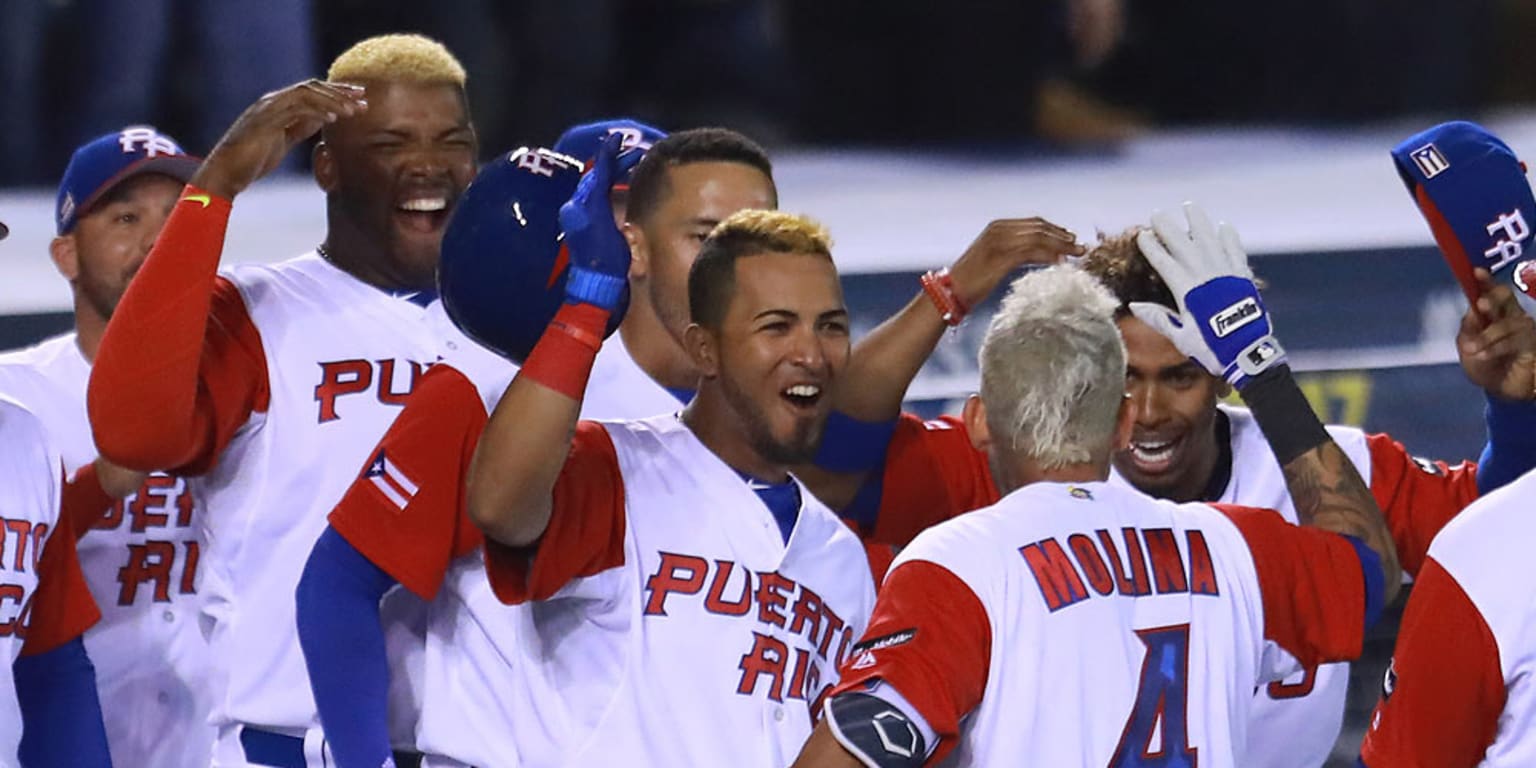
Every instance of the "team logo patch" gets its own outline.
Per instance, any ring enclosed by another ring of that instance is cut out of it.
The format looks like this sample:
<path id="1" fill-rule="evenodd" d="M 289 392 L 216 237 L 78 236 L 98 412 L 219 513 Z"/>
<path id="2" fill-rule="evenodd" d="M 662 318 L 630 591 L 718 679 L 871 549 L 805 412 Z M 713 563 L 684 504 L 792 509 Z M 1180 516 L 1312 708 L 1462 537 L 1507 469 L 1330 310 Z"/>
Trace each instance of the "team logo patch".
<path id="1" fill-rule="evenodd" d="M 1431 179 L 1449 168 L 1450 164 L 1441 152 L 1432 143 L 1413 151 L 1411 157 L 1426 180 Z"/>
<path id="2" fill-rule="evenodd" d="M 872 652 L 905 644 L 914 639 L 916 634 L 916 628 L 902 630 L 861 642 L 853 647 L 852 652 L 857 653 L 867 653 L 871 655 L 870 661 L 873 662 Z"/>
<path id="3" fill-rule="evenodd" d="M 1093 495 L 1090 490 L 1074 486 L 1068 486 L 1068 492 L 1071 497 L 1082 500 L 1093 500 Z"/>
<path id="4" fill-rule="evenodd" d="M 1262 315 L 1262 311 L 1256 300 L 1251 297 L 1247 297 L 1228 307 L 1210 318 L 1209 322 L 1212 330 L 1218 338 L 1224 338 L 1240 328 L 1259 319 Z"/>

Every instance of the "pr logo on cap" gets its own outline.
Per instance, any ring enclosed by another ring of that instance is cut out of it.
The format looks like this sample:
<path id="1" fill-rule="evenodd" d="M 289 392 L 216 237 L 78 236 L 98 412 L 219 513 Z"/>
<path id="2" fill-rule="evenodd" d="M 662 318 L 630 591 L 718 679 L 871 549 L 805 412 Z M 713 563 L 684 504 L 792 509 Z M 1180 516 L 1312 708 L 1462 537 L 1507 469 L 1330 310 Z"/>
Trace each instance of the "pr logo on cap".
<path id="1" fill-rule="evenodd" d="M 1411 157 L 1426 180 L 1431 179 L 1449 168 L 1450 164 L 1439 150 L 1432 143 L 1411 152 Z"/>

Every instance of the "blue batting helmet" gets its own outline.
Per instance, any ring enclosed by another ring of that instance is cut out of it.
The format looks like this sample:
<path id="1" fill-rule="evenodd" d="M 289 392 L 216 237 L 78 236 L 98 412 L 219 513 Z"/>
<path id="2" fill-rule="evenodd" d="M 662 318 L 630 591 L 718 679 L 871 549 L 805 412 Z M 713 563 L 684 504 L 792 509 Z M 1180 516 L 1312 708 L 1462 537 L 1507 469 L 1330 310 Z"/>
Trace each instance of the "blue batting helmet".
<path id="1" fill-rule="evenodd" d="M 439 292 L 449 317 L 464 333 L 482 345 L 521 365 L 563 302 L 569 261 L 558 222 L 558 208 L 570 198 L 582 174 L 582 161 L 547 149 L 524 147 L 502 156 L 483 167 L 456 204 L 443 237 L 438 275 Z M 605 336 L 614 332 L 628 305 L 628 290 L 611 318 Z"/>
<path id="2" fill-rule="evenodd" d="M 585 164 L 590 164 L 604 138 L 616 132 L 622 136 L 621 153 L 636 149 L 647 150 L 654 144 L 667 136 L 665 131 L 629 118 L 614 118 L 570 127 L 561 135 L 554 146 L 554 151 L 575 157 Z M 626 172 L 614 182 L 615 189 L 627 189 L 630 173 Z"/>

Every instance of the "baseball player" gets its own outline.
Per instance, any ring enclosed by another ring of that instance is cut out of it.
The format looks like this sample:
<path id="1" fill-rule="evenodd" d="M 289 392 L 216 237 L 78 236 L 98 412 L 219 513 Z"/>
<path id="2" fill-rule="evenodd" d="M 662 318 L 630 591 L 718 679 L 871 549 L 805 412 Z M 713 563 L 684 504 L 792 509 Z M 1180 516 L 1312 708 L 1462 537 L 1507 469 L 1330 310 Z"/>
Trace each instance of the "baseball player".
<path id="1" fill-rule="evenodd" d="M 1529 473 L 1473 503 L 1433 540 L 1408 602 L 1381 698 L 1362 746 L 1362 764 L 1371 768 L 1439 768 L 1525 766 L 1536 762 L 1536 731 L 1530 681 L 1536 646 L 1529 629 L 1534 614 L 1527 585 L 1531 564 L 1528 547 L 1534 535 L 1528 500 L 1536 485 L 1536 472 Z"/>
<path id="2" fill-rule="evenodd" d="M 78 555 L 103 618 L 84 638 L 95 668 L 99 697 L 108 712 L 107 729 L 114 764 L 176 767 L 207 766 L 213 738 L 204 683 L 207 672 L 206 643 L 197 622 L 201 545 L 193 522 L 198 511 L 184 481 L 161 473 L 146 476 L 131 472 L 129 497 L 119 500 L 102 485 L 112 485 L 113 469 L 96 465 L 97 454 L 86 413 L 86 389 L 91 366 L 108 320 L 198 164 L 170 138 L 142 125 L 102 136 L 77 149 L 60 182 L 52 256 L 74 292 L 75 330 L 22 350 L 0 355 L 0 391 L 22 402 L 41 420 L 61 453 L 66 473 L 74 479 L 64 489 L 65 509 L 80 540 Z"/>
<path id="3" fill-rule="evenodd" d="M 40 420 L 16 401 L 0 396 L 0 486 L 6 489 L 0 500 L 0 644 L 6 659 L 0 667 L 0 766 L 112 766 L 91 662 L 80 636 L 101 617 L 83 577 L 75 548 L 75 537 L 68 517 L 61 514 L 62 479 L 60 458 Z"/>
<path id="4" fill-rule="evenodd" d="M 1130 307 L 1143 303 L 1173 307 L 1173 298 L 1144 257 L 1134 233 L 1105 239 L 1085 259 L 1083 267 L 1107 285 L 1123 305 L 1117 320 L 1128 350 L 1127 389 L 1137 417 L 1129 446 L 1114 456 L 1111 482 L 1126 483 L 1155 497 L 1178 501 L 1212 501 L 1275 509 L 1294 523 L 1297 518 L 1279 466 L 1248 409 L 1217 405 L 1227 386 L 1192 361 Z M 843 514 L 875 540 L 899 546 L 935 522 L 997 500 L 986 459 L 971 447 L 963 422 L 947 418 L 928 422 L 906 415 L 894 424 L 888 453 L 881 442 L 871 455 L 880 475 Z M 1367 482 L 1389 522 L 1405 572 L 1416 574 L 1431 539 L 1451 517 L 1477 496 L 1479 469 L 1469 462 L 1453 466 L 1418 459 L 1391 437 L 1339 425 L 1328 429 Z M 1489 292 L 1464 317 L 1456 345 L 1468 377 L 1488 394 L 1489 455 L 1501 463 L 1529 467 L 1533 461 L 1519 425 L 1530 423 L 1534 327 L 1507 288 L 1494 288 L 1483 277 Z M 1262 767 L 1319 767 L 1331 752 L 1342 725 L 1348 677 L 1347 664 L 1310 669 L 1257 691 L 1247 764 Z M 915 362 L 875 384 L 910 381 L 931 345 L 926 327 L 888 327 L 859 344 L 852 366 L 867 352 L 888 356 L 897 348 Z M 882 392 L 873 385 L 844 395 L 863 396 L 871 409 L 854 414 L 873 422 L 899 408 L 900 393 Z M 906 319 L 943 329 L 943 323 L 925 298 Z M 1507 468 L 1489 475 L 1509 476 Z"/>
<path id="5" fill-rule="evenodd" d="M 1072 266 L 1055 267 L 1020 278 L 994 319 L 981 348 L 981 395 L 967 402 L 964 419 L 973 443 L 988 454 L 1002 500 L 922 532 L 898 557 L 882 587 L 876 611 L 797 766 L 1038 765 L 1063 766 L 1242 766 L 1253 688 L 1280 678 L 1295 666 L 1358 656 L 1365 631 L 1396 591 L 1400 575 L 1389 532 L 1376 504 L 1343 451 L 1319 423 L 1290 375 L 1240 250 L 1225 247 L 1201 212 L 1189 210 L 1190 232 L 1160 215 L 1156 234 L 1170 251 L 1156 262 L 1177 299 L 1181 349 L 1236 386 L 1256 416 L 1310 527 L 1293 526 L 1271 509 L 1170 503 L 1108 481 L 1111 454 L 1129 442 L 1136 406 L 1124 396 L 1125 351 L 1113 318 L 1118 302 L 1094 278 Z M 1200 331 L 1238 310 L 1253 318 L 1233 334 Z"/>
<path id="6" fill-rule="evenodd" d="M 470 462 L 465 509 L 486 535 L 487 570 L 494 593 L 527 620 L 518 658 L 543 661 L 511 665 L 519 686 L 536 695 L 540 707 L 508 722 L 525 763 L 579 765 L 787 765 L 810 732 L 818 702 L 873 604 L 873 585 L 858 538 L 789 474 L 788 467 L 813 456 L 849 346 L 847 316 L 824 230 L 802 217 L 764 211 L 739 211 L 713 229 L 688 274 L 690 321 L 682 342 L 700 375 L 697 393 L 682 412 L 635 421 L 578 421 L 578 414 L 603 327 L 621 296 L 630 266 L 626 247 L 607 210 L 605 157 L 601 157 L 560 214 L 573 264 L 564 304 L 495 408 Z"/>
<path id="7" fill-rule="evenodd" d="M 298 625 L 321 715 L 339 765 L 375 765 L 385 749 L 382 692 L 389 676 L 401 673 L 376 663 L 383 646 L 376 627 L 379 597 L 397 582 L 431 604 L 418 744 L 433 765 L 507 765 L 517 750 L 506 725 L 520 700 L 504 682 L 518 620 L 489 592 L 478 532 L 464 516 L 463 491 L 468 461 L 489 413 L 517 368 L 481 345 L 460 341 L 427 373 L 338 504 L 307 565 L 298 594 Z M 685 301 L 672 283 L 652 287 L 694 261 L 704 232 L 738 209 L 774 207 L 777 198 L 767 154 L 750 139 L 724 128 L 683 131 L 664 138 L 650 128 L 647 164 L 635 170 L 628 186 L 631 220 L 627 227 L 635 258 L 629 307 L 621 327 L 596 360 L 583 412 L 600 418 L 639 417 L 676 411 L 690 396 L 698 377 L 684 350 L 658 316 L 657 304 Z M 524 217 L 537 215 L 525 201 L 581 169 L 569 156 L 549 154 L 517 165 Z M 369 665 L 354 649 L 372 648 L 375 662 Z M 344 620 L 338 613 L 364 612 L 364 620 Z M 551 221 L 564 196 L 548 210 Z"/>
<path id="8" fill-rule="evenodd" d="M 309 81 L 266 95 L 236 121 L 185 189 L 159 238 L 108 325 L 93 369 L 88 404 L 97 445 L 107 459 L 136 470 L 163 468 L 188 477 L 204 506 L 202 584 L 216 673 L 212 678 L 215 765 L 316 766 L 328 760 L 295 631 L 293 596 L 303 564 L 330 510 L 440 348 L 460 335 L 441 311 L 427 310 L 445 218 L 475 170 L 477 146 L 464 93 L 464 69 L 442 45 L 415 35 L 389 35 L 361 41 L 333 61 L 326 81 Z M 315 251 L 282 263 L 216 272 L 233 198 L 280 162 L 290 147 L 319 131 L 313 172 L 327 199 L 327 232 Z M 386 611 L 385 624 L 406 649 L 418 648 L 422 607 L 403 593 Z M 394 705 L 402 723 L 414 723 L 408 685 Z M 408 746 L 409 730 L 396 735 L 396 745 Z"/>

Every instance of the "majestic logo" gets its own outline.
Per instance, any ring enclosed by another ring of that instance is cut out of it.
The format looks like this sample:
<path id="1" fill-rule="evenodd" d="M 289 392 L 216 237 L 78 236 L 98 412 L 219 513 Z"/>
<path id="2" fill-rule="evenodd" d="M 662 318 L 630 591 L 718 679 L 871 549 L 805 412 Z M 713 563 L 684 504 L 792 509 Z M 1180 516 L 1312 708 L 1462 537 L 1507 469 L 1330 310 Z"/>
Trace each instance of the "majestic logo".
<path id="1" fill-rule="evenodd" d="M 1397 674 L 1395 670 L 1395 659 L 1389 666 L 1384 676 L 1383 683 L 1383 701 L 1389 699 L 1395 691 L 1397 683 Z"/>
<path id="2" fill-rule="evenodd" d="M 147 156 L 152 158 L 161 155 L 176 155 L 181 153 L 179 146 L 169 138 L 160 134 L 150 127 L 132 127 L 121 132 L 119 138 L 119 144 L 125 154 L 135 153 L 140 147 Z"/>
<path id="3" fill-rule="evenodd" d="M 1482 252 L 1485 258 L 1494 262 L 1487 267 L 1491 272 L 1495 272 L 1524 255 L 1522 242 L 1532 235 L 1520 209 L 1516 208 L 1508 213 L 1502 213 L 1492 222 L 1485 226 L 1488 235 L 1497 237 L 1492 247 Z"/>
<path id="4" fill-rule="evenodd" d="M 1426 180 L 1433 178 L 1450 167 L 1450 163 L 1432 143 L 1411 152 L 1411 156 L 1420 171 L 1424 176 Z"/>
<path id="5" fill-rule="evenodd" d="M 861 642 L 853 647 L 853 652 L 857 653 L 877 651 L 905 644 L 914 639 L 916 634 L 916 629 L 906 629 Z"/>
<path id="6" fill-rule="evenodd" d="M 1093 500 L 1093 493 L 1087 489 L 1075 486 L 1068 486 L 1068 494 L 1073 498 L 1081 500 Z"/>
<path id="7" fill-rule="evenodd" d="M 1210 318 L 1209 322 L 1213 331 L 1218 338 L 1224 338 L 1240 328 L 1262 317 L 1262 311 L 1256 299 L 1250 297 L 1246 297 L 1240 301 L 1228 307 Z"/>

